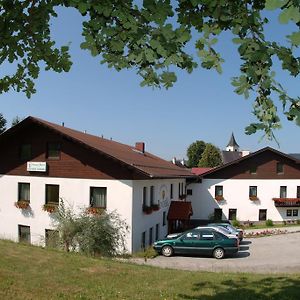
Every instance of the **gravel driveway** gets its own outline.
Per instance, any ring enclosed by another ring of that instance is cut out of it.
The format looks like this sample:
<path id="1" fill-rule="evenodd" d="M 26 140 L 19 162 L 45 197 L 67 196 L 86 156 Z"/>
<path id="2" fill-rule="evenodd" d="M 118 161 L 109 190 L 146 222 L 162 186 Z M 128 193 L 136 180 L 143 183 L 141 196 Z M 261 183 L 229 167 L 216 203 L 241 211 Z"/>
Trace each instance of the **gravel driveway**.
<path id="1" fill-rule="evenodd" d="M 241 243 L 239 254 L 219 260 L 213 258 L 201 257 L 175 256 L 167 258 L 168 257 L 159 256 L 153 259 L 149 259 L 145 263 L 143 259 L 132 259 L 132 261 L 139 264 L 143 264 L 165 268 L 170 268 L 194 271 L 232 272 L 272 273 L 300 273 L 300 232 L 290 233 L 258 238 L 247 239 Z"/>

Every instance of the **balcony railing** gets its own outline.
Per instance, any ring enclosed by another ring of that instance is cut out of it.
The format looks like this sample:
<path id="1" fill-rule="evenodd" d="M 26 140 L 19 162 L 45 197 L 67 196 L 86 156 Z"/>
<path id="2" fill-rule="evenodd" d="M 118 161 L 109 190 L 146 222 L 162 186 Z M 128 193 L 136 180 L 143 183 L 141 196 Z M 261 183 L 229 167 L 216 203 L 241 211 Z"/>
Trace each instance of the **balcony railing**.
<path id="1" fill-rule="evenodd" d="M 300 198 L 273 198 L 274 203 L 276 207 L 300 207 Z"/>

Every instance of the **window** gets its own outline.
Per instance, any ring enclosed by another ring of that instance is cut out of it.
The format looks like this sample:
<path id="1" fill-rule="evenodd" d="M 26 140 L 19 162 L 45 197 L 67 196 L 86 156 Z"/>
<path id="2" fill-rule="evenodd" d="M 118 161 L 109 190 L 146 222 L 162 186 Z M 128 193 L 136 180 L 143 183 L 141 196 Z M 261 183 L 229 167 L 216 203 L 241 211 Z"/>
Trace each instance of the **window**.
<path id="1" fill-rule="evenodd" d="M 215 188 L 215 197 L 219 196 L 223 196 L 223 186 L 219 185 L 216 185 Z"/>
<path id="2" fill-rule="evenodd" d="M 284 172 L 284 164 L 280 162 L 277 162 L 276 166 L 276 170 L 277 174 L 283 174 Z"/>
<path id="3" fill-rule="evenodd" d="M 59 245 L 59 232 L 56 230 L 45 229 L 45 245 L 46 247 L 57 248 Z"/>
<path id="4" fill-rule="evenodd" d="M 293 216 L 295 216 L 293 217 L 298 216 L 298 209 L 294 209 L 293 212 Z"/>
<path id="5" fill-rule="evenodd" d="M 32 156 L 31 144 L 22 144 L 20 147 L 20 152 L 19 154 L 20 160 L 25 161 L 31 160 Z"/>
<path id="6" fill-rule="evenodd" d="M 180 198 L 181 194 L 181 185 L 179 182 L 178 187 L 178 198 Z"/>
<path id="7" fill-rule="evenodd" d="M 185 194 L 185 192 L 184 183 L 181 183 L 181 195 Z"/>
<path id="8" fill-rule="evenodd" d="M 212 240 L 214 239 L 214 235 L 212 231 L 201 231 L 201 240 Z"/>
<path id="9" fill-rule="evenodd" d="M 221 221 L 222 219 L 222 209 L 217 208 L 215 209 L 214 210 L 214 220 L 217 221 Z"/>
<path id="10" fill-rule="evenodd" d="M 257 167 L 255 166 L 251 166 L 249 171 L 251 175 L 252 174 L 256 174 L 257 172 Z"/>
<path id="11" fill-rule="evenodd" d="M 90 206 L 93 207 L 106 208 L 107 196 L 107 188 L 105 187 L 90 187 Z"/>
<path id="12" fill-rule="evenodd" d="M 153 206 L 154 204 L 154 186 L 150 186 L 150 206 Z"/>
<path id="13" fill-rule="evenodd" d="M 19 242 L 28 243 L 32 242 L 31 241 L 30 234 L 30 226 L 18 225 L 18 232 L 19 238 Z"/>
<path id="14" fill-rule="evenodd" d="M 287 209 L 286 214 L 287 217 L 291 217 L 292 215 L 292 210 L 291 209 Z"/>
<path id="15" fill-rule="evenodd" d="M 257 186 L 250 186 L 249 189 L 249 197 L 251 198 L 252 197 L 256 198 L 257 196 Z"/>
<path id="16" fill-rule="evenodd" d="M 173 199 L 173 184 L 170 184 L 170 199 Z"/>
<path id="17" fill-rule="evenodd" d="M 147 206 L 147 187 L 143 187 L 143 197 L 142 202 L 143 208 Z"/>
<path id="18" fill-rule="evenodd" d="M 153 244 L 153 228 L 152 226 L 149 230 L 149 246 Z"/>
<path id="19" fill-rule="evenodd" d="M 237 209 L 229 209 L 229 213 L 228 218 L 230 220 L 236 220 L 237 218 Z"/>
<path id="20" fill-rule="evenodd" d="M 141 248 L 144 249 L 145 249 L 146 243 L 146 231 L 144 231 L 143 233 L 142 231 L 141 242 Z"/>
<path id="21" fill-rule="evenodd" d="M 187 189 L 187 195 L 192 195 L 192 189 Z"/>
<path id="22" fill-rule="evenodd" d="M 260 209 L 259 212 L 259 221 L 266 221 L 267 217 L 267 210 L 265 209 Z"/>
<path id="23" fill-rule="evenodd" d="M 59 185 L 46 184 L 46 204 L 51 203 L 59 203 Z"/>
<path id="24" fill-rule="evenodd" d="M 167 225 L 166 224 L 166 213 L 164 210 L 163 215 L 163 226 Z"/>
<path id="25" fill-rule="evenodd" d="M 47 158 L 54 159 L 59 159 L 60 157 L 61 147 L 60 143 L 55 142 L 55 144 L 53 141 L 52 143 L 48 143 L 47 146 Z"/>
<path id="26" fill-rule="evenodd" d="M 18 183 L 18 201 L 24 200 L 29 201 L 30 201 L 30 184 L 28 183 Z"/>
<path id="27" fill-rule="evenodd" d="M 159 224 L 160 223 L 156 224 L 155 231 L 155 241 L 159 240 Z"/>
<path id="28" fill-rule="evenodd" d="M 280 186 L 280 198 L 287 198 L 287 187 L 285 186 Z"/>
<path id="29" fill-rule="evenodd" d="M 297 196 L 296 194 L 297 198 L 300 198 L 300 186 L 297 186 Z"/>

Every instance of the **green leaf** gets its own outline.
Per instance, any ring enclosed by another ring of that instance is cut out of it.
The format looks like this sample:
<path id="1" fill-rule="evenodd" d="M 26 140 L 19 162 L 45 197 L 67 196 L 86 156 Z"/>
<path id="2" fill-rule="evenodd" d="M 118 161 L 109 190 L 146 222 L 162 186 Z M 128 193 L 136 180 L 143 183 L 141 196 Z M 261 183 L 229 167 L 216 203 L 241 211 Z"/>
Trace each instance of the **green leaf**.
<path id="1" fill-rule="evenodd" d="M 297 23 L 300 21 L 300 15 L 299 8 L 292 6 L 287 7 L 289 8 L 284 9 L 280 15 L 279 14 L 279 19 L 280 23 L 285 24 L 286 24 L 291 20 Z"/>
<path id="2" fill-rule="evenodd" d="M 265 7 L 268 10 L 274 10 L 280 8 L 287 3 L 288 0 L 266 0 Z"/>
<path id="3" fill-rule="evenodd" d="M 288 36 L 288 39 L 289 37 L 291 43 L 293 44 L 291 45 L 298 46 L 300 45 L 300 32 L 295 32 Z"/>

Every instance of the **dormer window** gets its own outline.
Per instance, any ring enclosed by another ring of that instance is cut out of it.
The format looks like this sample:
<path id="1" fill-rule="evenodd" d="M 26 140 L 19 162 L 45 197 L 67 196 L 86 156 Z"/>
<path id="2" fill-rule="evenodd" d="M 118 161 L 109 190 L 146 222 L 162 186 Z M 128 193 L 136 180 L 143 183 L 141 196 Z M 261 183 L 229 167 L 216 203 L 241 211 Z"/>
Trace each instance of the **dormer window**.
<path id="1" fill-rule="evenodd" d="M 20 160 L 25 161 L 27 161 L 31 160 L 32 157 L 32 153 L 31 144 L 23 144 L 20 146 L 20 150 L 19 155 Z"/>
<path id="2" fill-rule="evenodd" d="M 257 172 L 257 167 L 255 166 L 251 166 L 250 169 L 250 174 L 256 174 Z"/>
<path id="3" fill-rule="evenodd" d="M 276 170 L 277 174 L 283 174 L 284 172 L 284 164 L 280 162 L 277 162 L 276 166 Z"/>
<path id="4" fill-rule="evenodd" d="M 46 157 L 49 159 L 60 159 L 61 145 L 60 143 L 56 142 L 49 142 L 51 143 L 47 143 L 47 150 Z"/>

